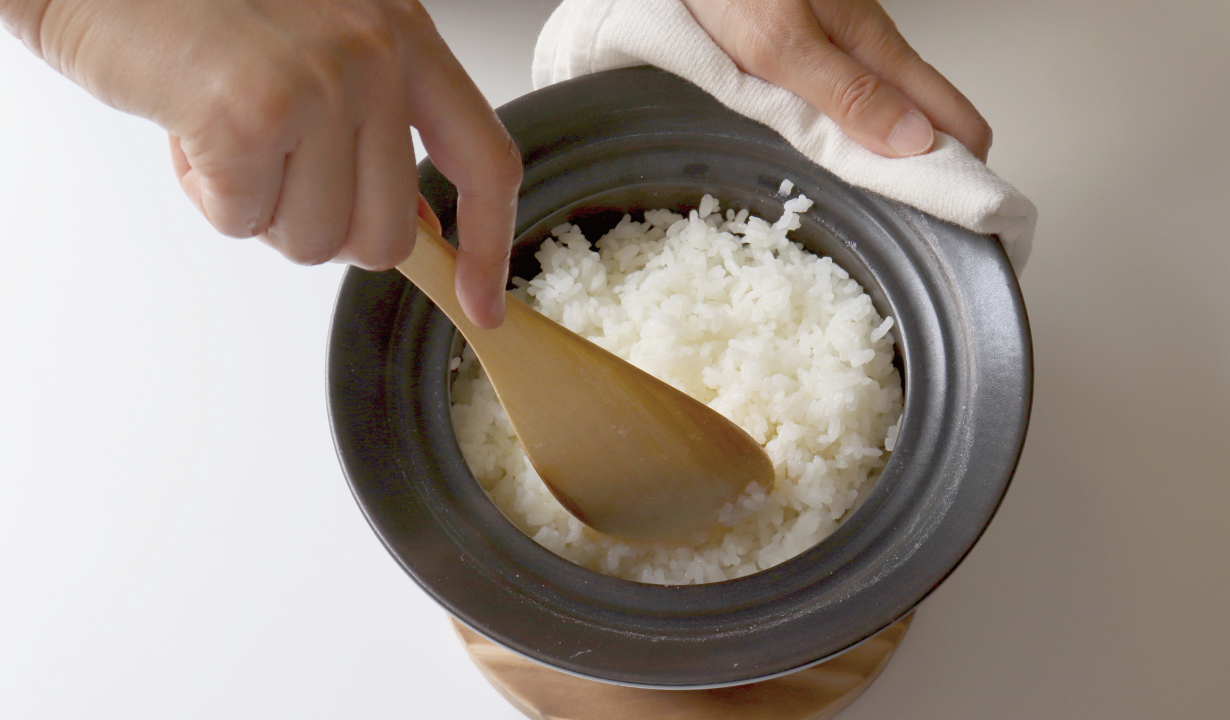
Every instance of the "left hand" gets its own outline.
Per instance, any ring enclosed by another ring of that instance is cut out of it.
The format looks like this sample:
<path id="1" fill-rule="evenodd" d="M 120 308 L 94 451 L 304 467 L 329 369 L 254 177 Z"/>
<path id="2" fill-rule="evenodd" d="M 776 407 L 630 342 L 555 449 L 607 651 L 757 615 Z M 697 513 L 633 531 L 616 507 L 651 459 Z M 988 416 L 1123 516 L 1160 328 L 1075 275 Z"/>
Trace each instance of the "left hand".
<path id="1" fill-rule="evenodd" d="M 891 158 L 924 154 L 932 148 L 935 128 L 954 137 L 985 163 L 992 139 L 991 128 L 968 99 L 912 49 L 897 30 L 891 19 L 875 0 L 682 0 L 694 17 L 741 70 L 794 92 L 833 120 L 856 141 L 872 151 Z"/>

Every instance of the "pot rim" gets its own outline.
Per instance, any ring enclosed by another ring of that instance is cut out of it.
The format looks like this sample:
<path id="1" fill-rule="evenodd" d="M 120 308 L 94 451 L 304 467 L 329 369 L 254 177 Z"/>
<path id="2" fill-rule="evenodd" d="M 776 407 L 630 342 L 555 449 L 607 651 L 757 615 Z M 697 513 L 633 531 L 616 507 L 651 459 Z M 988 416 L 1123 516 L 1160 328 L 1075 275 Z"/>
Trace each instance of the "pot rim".
<path id="1" fill-rule="evenodd" d="M 687 82 L 657 69 L 636 67 L 588 76 L 533 92 L 498 111 L 522 152 L 526 168 L 517 229 L 522 240 L 596 198 L 636 191 L 655 197 L 714 186 L 766 204 L 784 177 L 815 201 L 800 231 L 851 273 L 897 321 L 894 331 L 905 372 L 905 414 L 895 451 L 866 501 L 830 537 L 788 562 L 744 578 L 700 586 L 653 586 L 602 576 L 551 554 L 510 523 L 487 498 L 461 458 L 448 410 L 452 325 L 412 286 L 396 274 L 347 270 L 336 307 L 329 353 L 329 405 L 338 454 L 359 506 L 390 553 L 426 591 L 467 627 L 521 655 L 582 677 L 641 687 L 670 688 L 718 687 L 767 679 L 821 662 L 870 638 L 909 612 L 953 571 L 985 530 L 1009 485 L 1023 446 L 1032 398 L 1032 347 L 1020 286 L 999 243 L 846 184 L 801 156 L 772 131 L 728 110 Z M 449 236 L 455 231 L 455 189 L 425 160 L 419 182 Z"/>

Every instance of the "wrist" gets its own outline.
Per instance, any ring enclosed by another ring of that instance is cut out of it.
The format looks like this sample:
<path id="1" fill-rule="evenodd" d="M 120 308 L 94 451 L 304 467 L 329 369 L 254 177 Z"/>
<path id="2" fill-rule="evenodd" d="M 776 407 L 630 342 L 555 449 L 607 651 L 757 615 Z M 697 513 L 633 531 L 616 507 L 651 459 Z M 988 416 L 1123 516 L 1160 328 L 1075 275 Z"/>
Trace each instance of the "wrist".
<path id="1" fill-rule="evenodd" d="M 52 0 L 0 0 L 0 20 L 8 31 L 20 39 L 34 52 L 42 58 L 43 52 L 41 37 L 41 28 L 45 14 Z"/>

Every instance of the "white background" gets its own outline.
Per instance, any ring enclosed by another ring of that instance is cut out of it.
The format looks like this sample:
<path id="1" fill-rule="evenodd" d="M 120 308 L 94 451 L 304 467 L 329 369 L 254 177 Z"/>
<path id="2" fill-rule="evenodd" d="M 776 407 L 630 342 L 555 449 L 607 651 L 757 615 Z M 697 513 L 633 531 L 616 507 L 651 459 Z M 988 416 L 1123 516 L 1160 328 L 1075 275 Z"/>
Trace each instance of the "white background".
<path id="1" fill-rule="evenodd" d="M 295 267 L 255 241 L 223 239 L 198 217 L 175 183 L 161 130 L 98 104 L 6 36 L 0 38 L 0 718 L 518 718 L 468 663 L 442 612 L 401 572 L 368 529 L 349 494 L 333 452 L 325 406 L 325 342 L 341 267 Z M 1230 630 L 1230 247 L 1226 229 L 1230 174 L 1230 5 L 1197 0 L 893 1 L 886 5 L 907 38 L 978 105 L 997 131 L 990 165 L 1036 201 L 1041 215 L 1034 255 L 1023 281 L 1036 343 L 1037 389 L 1031 434 L 1013 488 L 983 541 L 949 581 L 926 602 L 891 667 L 841 718 L 1222 718 L 1230 701 L 1224 677 Z M 444 35 L 495 106 L 528 91 L 532 43 L 552 4 L 543 0 L 438 0 L 427 3 Z"/>

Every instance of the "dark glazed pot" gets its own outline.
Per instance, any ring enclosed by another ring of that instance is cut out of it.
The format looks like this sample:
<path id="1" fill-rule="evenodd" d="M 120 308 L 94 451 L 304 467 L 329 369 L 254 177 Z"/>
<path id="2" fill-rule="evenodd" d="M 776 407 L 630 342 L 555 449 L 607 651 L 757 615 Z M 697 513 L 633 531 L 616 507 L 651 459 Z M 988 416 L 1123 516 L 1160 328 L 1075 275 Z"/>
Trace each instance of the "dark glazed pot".
<path id="1" fill-rule="evenodd" d="M 460 452 L 449 414 L 449 363 L 456 333 L 444 315 L 398 274 L 348 270 L 338 298 L 329 353 L 329 400 L 337 449 L 358 504 L 391 554 L 422 587 L 460 621 L 499 644 L 558 669 L 596 679 L 639 686 L 683 688 L 745 683 L 797 670 L 831 657 L 876 634 L 911 610 L 957 566 L 989 523 L 1009 484 L 1025 438 L 1032 392 L 1032 357 L 1028 325 L 1018 283 L 999 244 L 847 184 L 806 160 L 771 130 L 737 115 L 683 80 L 651 68 L 631 68 L 594 75 L 540 90 L 500 108 L 499 113 L 524 155 L 525 176 L 519 209 L 514 272 L 534 274 L 533 247 L 560 221 L 604 230 L 626 210 L 695 206 L 704 192 L 773 220 L 782 212 L 776 189 L 785 177 L 816 202 L 793 237 L 817 253 L 831 256 L 869 290 L 881 313 L 897 319 L 894 332 L 905 381 L 905 416 L 895 452 L 864 504 L 829 538 L 791 561 L 746 578 L 703 586 L 661 587 L 608 578 L 570 563 L 540 547 L 502 516 L 472 477 Z M 447 237 L 455 234 L 455 189 L 426 161 L 420 169 L 421 188 L 441 218 Z"/>

